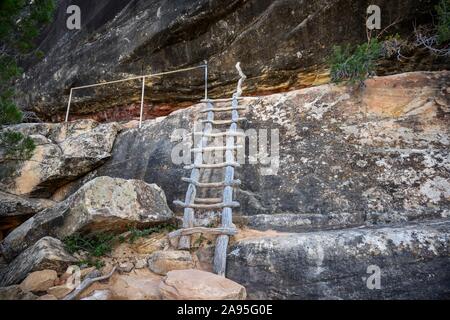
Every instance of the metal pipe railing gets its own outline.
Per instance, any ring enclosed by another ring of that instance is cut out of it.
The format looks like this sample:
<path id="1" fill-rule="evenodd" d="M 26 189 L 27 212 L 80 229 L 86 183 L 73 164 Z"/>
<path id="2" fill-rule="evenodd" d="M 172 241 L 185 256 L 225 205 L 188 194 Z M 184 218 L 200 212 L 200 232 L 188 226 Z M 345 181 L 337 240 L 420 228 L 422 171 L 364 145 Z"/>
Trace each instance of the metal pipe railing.
<path id="1" fill-rule="evenodd" d="M 205 72 L 204 74 L 205 86 L 205 100 L 207 100 L 208 90 L 208 64 L 205 59 L 204 64 L 198 66 L 180 69 L 169 71 L 152 74 L 150 74 L 123 79 L 105 82 L 98 83 L 75 87 L 71 87 L 70 91 L 66 114 L 65 122 L 68 122 L 71 102 L 73 94 L 73 90 L 83 89 L 88 88 L 106 85 L 128 81 L 142 79 L 141 99 L 140 110 L 139 128 L 141 128 L 143 119 L 144 94 L 145 88 L 145 79 L 147 78 L 160 76 L 170 74 L 189 71 L 195 69 L 204 68 Z"/>

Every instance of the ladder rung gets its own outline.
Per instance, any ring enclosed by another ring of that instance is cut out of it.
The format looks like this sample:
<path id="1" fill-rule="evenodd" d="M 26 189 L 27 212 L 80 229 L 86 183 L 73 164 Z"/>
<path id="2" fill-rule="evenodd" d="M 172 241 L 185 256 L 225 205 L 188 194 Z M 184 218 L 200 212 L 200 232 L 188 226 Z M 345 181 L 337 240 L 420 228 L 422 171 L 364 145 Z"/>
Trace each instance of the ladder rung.
<path id="1" fill-rule="evenodd" d="M 228 186 L 236 186 L 241 184 L 241 181 L 239 180 L 234 180 L 229 183 L 225 182 L 226 181 L 216 182 L 212 182 L 204 183 L 192 180 L 192 179 L 184 177 L 182 177 L 182 181 L 186 182 L 191 183 L 195 186 L 201 188 L 218 188 Z"/>
<path id="2" fill-rule="evenodd" d="M 243 106 L 239 106 L 237 107 L 230 107 L 216 108 L 212 108 L 201 110 L 200 113 L 204 113 L 212 111 L 213 112 L 223 112 L 237 110 L 244 110 L 247 108 Z"/>
<path id="3" fill-rule="evenodd" d="M 245 136 L 245 133 L 241 132 L 232 132 L 224 131 L 226 132 L 222 132 L 206 134 L 202 132 L 194 132 L 193 134 L 198 136 L 213 137 L 231 136 Z"/>
<path id="4" fill-rule="evenodd" d="M 209 99 L 202 99 L 199 101 L 204 102 L 227 102 L 232 101 L 235 99 L 239 100 L 248 99 L 258 99 L 261 97 L 255 96 L 239 96 L 241 97 L 233 98 L 227 98 Z"/>
<path id="5" fill-rule="evenodd" d="M 242 144 L 237 146 L 230 147 L 222 146 L 209 147 L 197 148 L 191 149 L 191 152 L 197 153 L 201 152 L 216 151 L 236 150 L 243 148 Z"/>
<path id="6" fill-rule="evenodd" d="M 226 228 L 222 227 L 218 228 L 196 227 L 193 227 L 191 228 L 187 228 L 179 229 L 169 233 L 168 236 L 169 238 L 173 238 L 185 235 L 191 235 L 197 233 L 216 235 L 233 235 L 237 234 L 237 229 L 235 228 Z"/>
<path id="7" fill-rule="evenodd" d="M 190 170 L 196 168 L 206 168 L 208 169 L 219 168 L 228 167 L 226 166 L 240 167 L 240 164 L 236 162 L 232 162 L 228 163 L 229 162 L 223 162 L 225 163 L 209 164 L 200 164 L 196 165 L 196 164 L 183 167 L 185 168 L 183 169 Z"/>
<path id="8" fill-rule="evenodd" d="M 235 100 L 233 99 L 241 100 L 245 98 L 246 97 L 238 97 L 236 98 L 226 98 L 210 99 L 201 99 L 201 102 L 227 102 Z"/>
<path id="9" fill-rule="evenodd" d="M 222 202 L 222 198 L 195 198 L 194 201 L 195 204 L 202 204 L 200 203 L 209 204 L 220 203 Z"/>
<path id="10" fill-rule="evenodd" d="M 234 201 L 227 203 L 222 203 L 224 202 L 219 203 L 209 204 L 187 204 L 179 200 L 176 200 L 172 202 L 174 203 L 174 204 L 185 208 L 204 209 L 211 209 L 229 207 L 239 207 L 239 202 Z"/>
<path id="11" fill-rule="evenodd" d="M 234 123 L 239 121 L 243 121 L 248 120 L 244 117 L 243 117 L 236 119 L 236 121 L 232 120 L 201 120 L 202 123 L 210 123 L 216 125 L 229 124 Z"/>

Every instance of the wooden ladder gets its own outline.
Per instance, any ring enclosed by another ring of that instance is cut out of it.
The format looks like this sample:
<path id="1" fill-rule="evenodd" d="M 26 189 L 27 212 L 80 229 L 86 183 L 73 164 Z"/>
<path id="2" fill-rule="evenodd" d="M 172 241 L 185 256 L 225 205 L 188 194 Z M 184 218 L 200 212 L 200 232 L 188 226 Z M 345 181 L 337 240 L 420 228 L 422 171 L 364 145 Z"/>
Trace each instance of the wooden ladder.
<path id="1" fill-rule="evenodd" d="M 207 233 L 217 235 L 213 267 L 216 274 L 224 276 L 226 269 L 226 256 L 229 237 L 237 233 L 232 221 L 232 208 L 238 207 L 239 203 L 233 200 L 233 188 L 240 184 L 239 180 L 234 179 L 234 169 L 240 165 L 235 159 L 234 151 L 242 147 L 235 145 L 235 141 L 238 136 L 243 136 L 243 133 L 237 131 L 237 123 L 246 119 L 239 116 L 238 110 L 246 109 L 237 105 L 242 93 L 242 83 L 246 78 L 240 67 L 239 61 L 236 65 L 240 78 L 236 90 L 231 99 L 211 99 L 201 100 L 207 104 L 207 108 L 200 112 L 207 114 L 206 120 L 202 120 L 204 127 L 202 132 L 193 132 L 200 138 L 195 148 L 191 149 L 194 154 L 194 164 L 184 167 L 192 171 L 189 178 L 183 177 L 182 181 L 189 183 L 184 202 L 177 200 L 173 203 L 184 208 L 184 212 L 182 229 L 177 230 L 168 234 L 171 239 L 179 237 L 178 249 L 190 249 L 190 235 L 197 233 Z M 194 227 L 195 209 L 222 209 L 220 228 Z M 216 168 L 224 168 L 224 180 L 217 182 L 199 182 L 200 174 L 202 169 L 214 169 Z M 225 151 L 225 162 L 209 164 L 204 163 L 204 152 L 208 151 Z M 223 188 L 222 198 L 200 198 L 196 196 L 198 188 L 209 189 Z M 226 146 L 214 146 L 208 147 L 208 139 L 217 137 L 226 137 Z M 231 112 L 231 120 L 215 120 L 213 115 L 217 112 Z M 213 125 L 230 124 L 228 131 L 216 133 L 212 133 Z M 227 102 L 231 101 L 231 107 L 214 108 L 214 102 Z"/>

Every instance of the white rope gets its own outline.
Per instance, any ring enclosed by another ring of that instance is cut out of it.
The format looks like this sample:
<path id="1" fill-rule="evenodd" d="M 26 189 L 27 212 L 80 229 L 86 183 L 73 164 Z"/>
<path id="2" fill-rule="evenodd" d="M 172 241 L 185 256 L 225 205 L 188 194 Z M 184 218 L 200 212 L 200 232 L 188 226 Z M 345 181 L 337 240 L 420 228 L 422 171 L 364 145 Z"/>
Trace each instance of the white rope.
<path id="1" fill-rule="evenodd" d="M 239 74 L 240 78 L 238 82 L 237 88 L 236 97 L 240 97 L 242 94 L 242 82 L 247 78 L 245 74 L 243 72 L 240 66 L 240 62 L 238 62 L 235 66 Z"/>
<path id="2" fill-rule="evenodd" d="M 154 77 L 169 74 L 188 71 L 200 68 L 205 68 L 208 66 L 206 65 L 201 65 L 193 67 L 192 67 L 164 72 L 154 74 L 150 74 L 141 76 L 132 77 L 124 79 L 117 80 L 87 85 L 76 87 L 70 88 L 73 90 L 86 88 L 104 85 L 116 83 L 133 80 L 145 78 L 150 77 Z"/>

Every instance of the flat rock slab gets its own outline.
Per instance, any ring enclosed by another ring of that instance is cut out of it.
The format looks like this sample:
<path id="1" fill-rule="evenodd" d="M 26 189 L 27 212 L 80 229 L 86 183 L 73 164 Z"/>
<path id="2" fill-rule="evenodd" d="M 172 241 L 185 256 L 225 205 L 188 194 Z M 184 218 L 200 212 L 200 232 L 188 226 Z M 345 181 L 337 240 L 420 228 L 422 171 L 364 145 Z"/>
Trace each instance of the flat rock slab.
<path id="1" fill-rule="evenodd" d="M 24 251 L 18 256 L 4 269 L 3 268 L 0 274 L 0 286 L 7 286 L 21 282 L 30 272 L 48 269 L 54 270 L 59 273 L 63 273 L 69 265 L 76 263 L 78 261 L 66 251 L 64 245 L 60 240 L 50 237 L 44 237 Z"/>
<path id="2" fill-rule="evenodd" d="M 160 284 L 159 288 L 163 299 L 168 300 L 244 300 L 246 297 L 246 289 L 241 285 L 233 281 L 209 272 L 191 269 L 181 270 L 170 271 Z"/>
<path id="3" fill-rule="evenodd" d="M 264 237 L 241 240 L 231 247 L 227 259 L 227 277 L 244 285 L 251 299 L 431 299 L 448 298 L 450 290 L 450 219 L 440 221 L 417 223 L 402 226 L 377 228 L 359 228 L 331 231 L 312 232 Z M 380 289 L 373 288 L 379 270 Z"/>
<path id="4" fill-rule="evenodd" d="M 142 272 L 125 275 L 114 274 L 109 283 L 108 289 L 110 289 L 115 299 L 136 300 L 157 300 L 161 299 L 159 289 L 159 284 L 161 281 L 161 277 L 151 273 L 147 270 Z"/>
<path id="5" fill-rule="evenodd" d="M 11 194 L 0 191 L 0 218 L 4 217 L 26 215 L 34 214 L 42 210 L 52 206 L 56 203 L 47 199 L 40 199 L 26 198 Z"/>
<path id="6" fill-rule="evenodd" d="M 151 271 L 161 275 L 166 275 L 169 271 L 195 268 L 195 264 L 193 260 L 192 256 L 189 251 L 175 250 L 168 250 L 166 251 L 157 251 L 150 255 L 148 262 L 148 266 Z"/>

